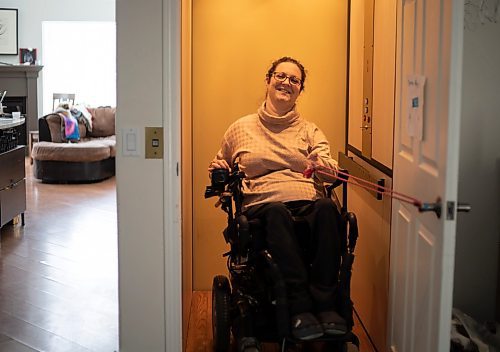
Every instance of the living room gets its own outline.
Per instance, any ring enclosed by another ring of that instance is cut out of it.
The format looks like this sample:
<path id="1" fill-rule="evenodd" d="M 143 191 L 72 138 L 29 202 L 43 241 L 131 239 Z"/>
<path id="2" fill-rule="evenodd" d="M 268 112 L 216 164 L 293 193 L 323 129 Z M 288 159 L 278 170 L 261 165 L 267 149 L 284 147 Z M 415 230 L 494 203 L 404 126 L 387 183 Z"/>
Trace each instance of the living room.
<path id="1" fill-rule="evenodd" d="M 165 346 L 168 339 L 178 346 L 181 342 L 182 326 L 181 321 L 182 309 L 179 305 L 181 298 L 181 278 L 178 274 L 181 258 L 179 251 L 182 243 L 179 237 L 170 234 L 181 234 L 179 221 L 180 185 L 176 172 L 180 156 L 180 148 L 175 145 L 165 156 L 165 160 L 117 156 L 116 196 L 120 237 L 118 243 L 118 252 L 123 254 L 119 260 L 120 342 L 130 350 L 158 350 L 147 346 Z M 163 72 L 173 77 L 178 70 L 173 62 L 168 64 L 163 61 L 163 41 L 167 38 L 162 25 L 164 11 L 175 11 L 175 4 L 161 1 L 126 3 L 115 7 L 114 1 L 92 1 L 80 2 L 52 1 L 48 4 L 31 0 L 10 0 L 1 2 L 4 8 L 23 9 L 24 23 L 31 27 L 30 31 L 19 31 L 21 37 L 33 38 L 25 46 L 40 49 L 42 20 L 67 21 L 109 21 L 120 16 L 127 25 L 122 27 L 122 34 L 117 36 L 117 72 L 123 71 L 118 81 L 117 104 L 122 109 L 116 122 L 116 131 L 134 129 L 139 131 L 137 145 L 139 154 L 144 156 L 144 136 L 141 132 L 148 126 L 166 126 L 165 135 L 171 143 L 179 143 L 179 125 L 166 114 L 163 104 L 167 92 L 163 77 Z M 0 60 L 15 64 L 19 63 L 19 56 L 2 55 Z M 188 309 L 191 302 L 189 296 L 183 305 Z M 165 340 L 164 334 L 171 335 Z M 184 292 L 191 292 L 189 287 Z M 121 142 L 117 140 L 118 149 Z"/>
<path id="2" fill-rule="evenodd" d="M 110 351 L 118 349 L 118 261 L 116 184 L 115 177 L 109 174 L 100 181 L 79 183 L 67 182 L 68 170 L 54 168 L 51 172 L 61 178 L 61 183 L 34 178 L 36 161 L 32 159 L 32 144 L 38 141 L 38 119 L 54 111 L 53 93 L 75 93 L 72 103 L 90 109 L 100 106 L 112 106 L 112 127 L 114 132 L 114 108 L 116 104 L 116 77 L 115 0 L 103 1 L 69 2 L 61 0 L 44 3 L 32 0 L 7 0 L 2 2 L 0 13 L 0 24 L 10 25 L 14 14 L 16 22 L 15 38 L 7 37 L 7 42 L 0 40 L 0 69 L 10 72 L 0 78 L 0 89 L 6 92 L 3 105 L 20 94 L 17 88 L 9 89 L 8 85 L 19 72 L 31 77 L 30 88 L 23 99 L 27 102 L 33 100 L 31 107 L 23 106 L 20 121 L 24 122 L 15 128 L 26 155 L 23 159 L 25 192 L 25 202 L 20 202 L 24 211 L 3 223 L 7 212 L 2 210 L 0 257 L 2 269 L 0 276 L 0 351 Z M 14 204 L 3 196 L 3 206 Z M 107 41 L 109 48 L 101 49 Z M 2 167 L 0 174 L 8 171 Z M 15 41 L 15 50 L 10 46 Z M 101 71 L 106 68 L 111 74 Z M 70 143 L 75 146 L 83 143 Z M 112 160 L 114 173 L 114 156 Z"/>

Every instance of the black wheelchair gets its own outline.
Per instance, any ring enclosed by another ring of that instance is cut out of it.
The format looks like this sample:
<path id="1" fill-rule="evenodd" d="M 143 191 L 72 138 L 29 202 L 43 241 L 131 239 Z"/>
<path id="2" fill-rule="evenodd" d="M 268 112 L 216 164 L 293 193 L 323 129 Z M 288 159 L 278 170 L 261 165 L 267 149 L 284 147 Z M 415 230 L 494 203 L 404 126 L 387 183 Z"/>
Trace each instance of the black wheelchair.
<path id="1" fill-rule="evenodd" d="M 227 258 L 229 279 L 223 275 L 214 276 L 212 291 L 212 322 L 214 351 L 225 352 L 231 350 L 231 334 L 237 342 L 237 351 L 252 352 L 261 351 L 260 342 L 279 343 L 283 352 L 290 346 L 300 345 L 305 342 L 294 339 L 290 332 L 290 321 L 285 284 L 279 269 L 265 245 L 265 235 L 258 219 L 248 220 L 242 211 L 243 196 L 242 191 L 242 182 L 245 176 L 236 164 L 231 172 L 225 169 L 216 169 L 212 171 L 211 185 L 206 187 L 205 198 L 218 196 L 217 206 L 227 213 L 227 226 L 223 232 L 225 240 L 230 246 L 230 250 L 222 255 Z M 347 211 L 347 185 L 345 181 L 338 180 L 325 188 L 325 195 L 332 198 L 339 209 L 341 216 L 341 263 L 336 294 L 336 310 L 346 321 L 348 330 L 345 334 L 318 338 L 313 343 L 320 345 L 323 351 L 342 352 L 359 351 L 359 339 L 352 331 L 353 325 L 353 304 L 350 297 L 350 285 L 355 246 L 358 235 L 356 215 Z M 307 223 L 299 217 L 294 217 L 294 226 L 296 231 L 308 231 Z M 343 185 L 342 205 L 338 200 L 333 189 Z"/>

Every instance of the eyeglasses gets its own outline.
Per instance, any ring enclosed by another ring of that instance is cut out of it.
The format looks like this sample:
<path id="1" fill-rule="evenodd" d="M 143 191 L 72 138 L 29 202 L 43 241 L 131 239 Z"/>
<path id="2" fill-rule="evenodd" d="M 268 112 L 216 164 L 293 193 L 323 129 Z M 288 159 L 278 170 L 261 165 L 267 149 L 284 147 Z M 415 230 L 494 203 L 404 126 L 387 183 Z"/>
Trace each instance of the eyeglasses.
<path id="1" fill-rule="evenodd" d="M 285 82 L 286 79 L 288 79 L 291 85 L 300 86 L 302 85 L 302 80 L 295 76 L 290 76 L 283 72 L 273 72 L 272 76 L 278 81 L 281 82 Z"/>

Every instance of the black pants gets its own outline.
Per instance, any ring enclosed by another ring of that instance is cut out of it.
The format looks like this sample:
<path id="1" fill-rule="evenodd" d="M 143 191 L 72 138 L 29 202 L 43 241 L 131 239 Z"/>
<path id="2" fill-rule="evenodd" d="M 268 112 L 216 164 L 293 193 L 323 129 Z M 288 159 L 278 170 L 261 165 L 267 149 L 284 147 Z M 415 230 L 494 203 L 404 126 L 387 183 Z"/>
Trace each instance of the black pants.
<path id="1" fill-rule="evenodd" d="M 266 241 L 270 252 L 281 271 L 287 287 L 290 306 L 290 312 L 292 316 L 300 313 L 313 311 L 320 312 L 334 309 L 334 296 L 340 263 L 340 236 L 339 232 L 340 220 L 340 214 L 331 199 L 324 198 L 316 201 L 299 201 L 286 203 L 276 202 L 253 206 L 248 209 L 246 214 L 249 219 L 258 218 L 263 222 L 266 234 Z M 310 231 L 306 233 L 295 233 L 292 216 L 303 216 L 308 222 Z"/>

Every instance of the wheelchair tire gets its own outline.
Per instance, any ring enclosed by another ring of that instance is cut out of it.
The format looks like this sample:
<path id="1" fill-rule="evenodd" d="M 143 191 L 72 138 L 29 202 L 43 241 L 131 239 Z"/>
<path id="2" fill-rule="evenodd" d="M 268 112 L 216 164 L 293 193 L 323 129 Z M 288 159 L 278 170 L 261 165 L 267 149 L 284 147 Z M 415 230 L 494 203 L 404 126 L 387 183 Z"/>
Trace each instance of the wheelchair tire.
<path id="1" fill-rule="evenodd" d="M 345 344 L 345 352 L 359 352 L 359 347 L 355 344 L 349 342 Z"/>
<path id="2" fill-rule="evenodd" d="M 214 351 L 219 352 L 226 352 L 229 350 L 231 329 L 230 314 L 230 286 L 228 278 L 222 275 L 219 275 L 214 277 L 212 289 L 212 321 L 213 343 Z"/>

